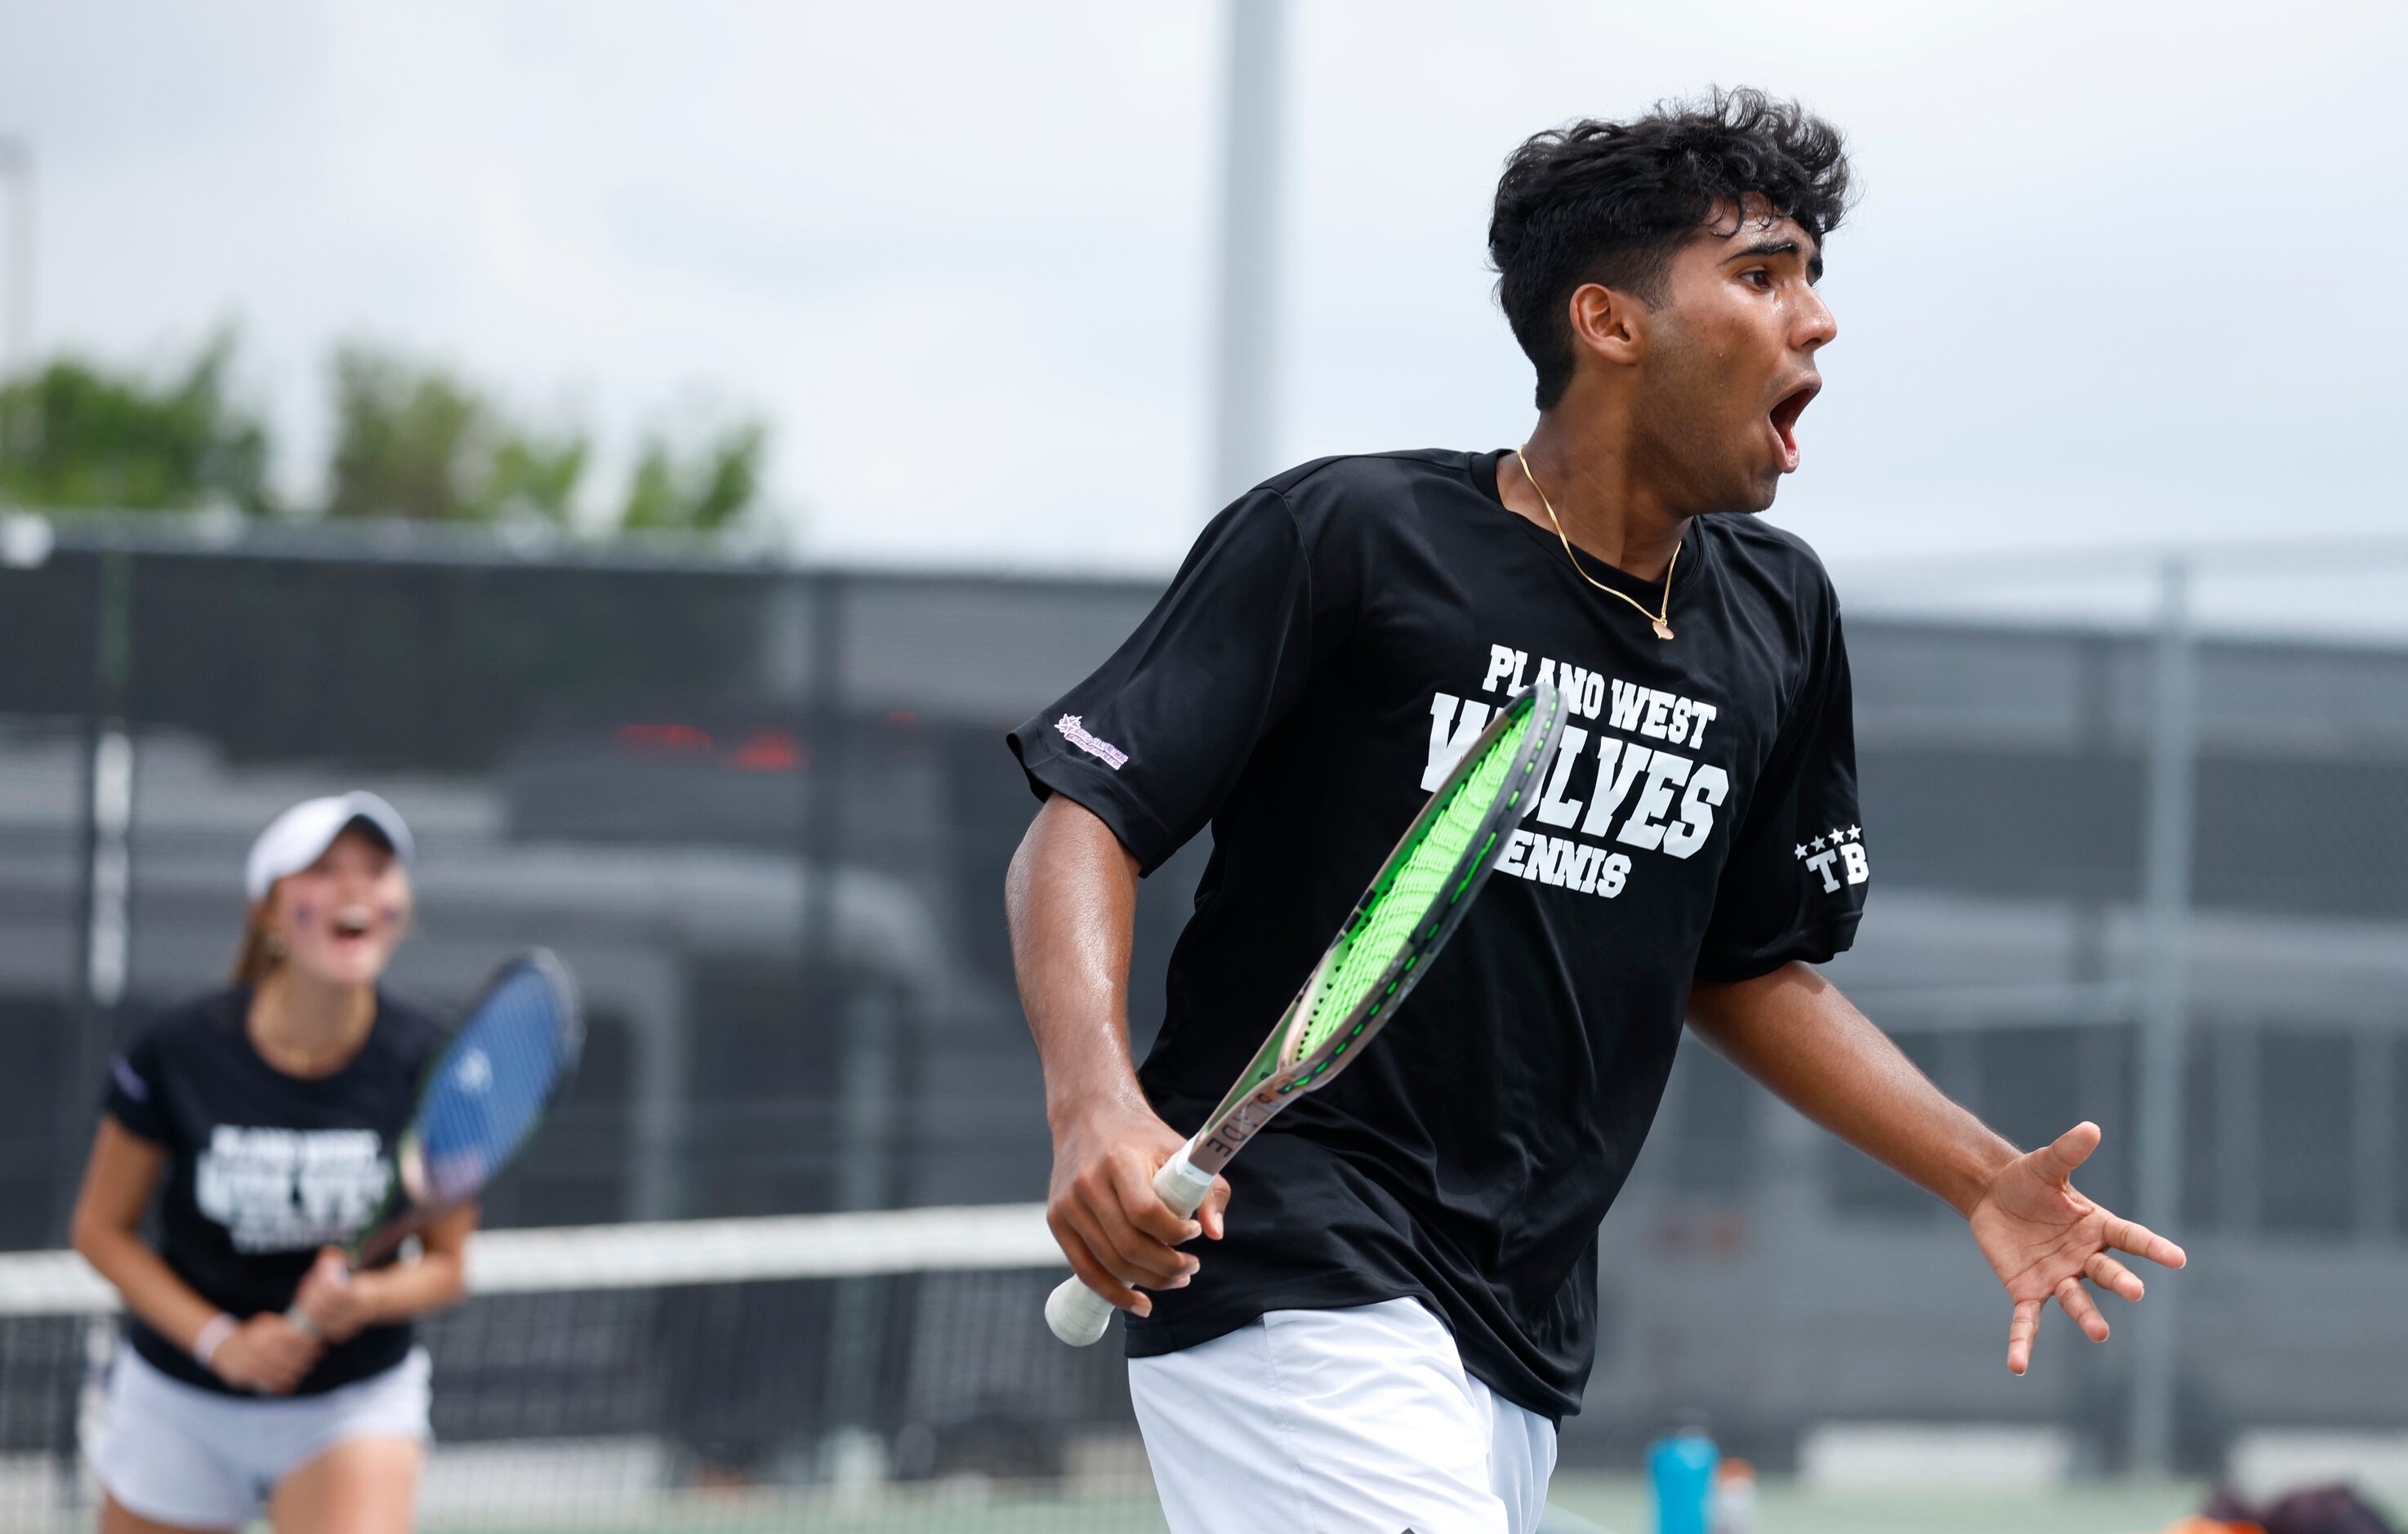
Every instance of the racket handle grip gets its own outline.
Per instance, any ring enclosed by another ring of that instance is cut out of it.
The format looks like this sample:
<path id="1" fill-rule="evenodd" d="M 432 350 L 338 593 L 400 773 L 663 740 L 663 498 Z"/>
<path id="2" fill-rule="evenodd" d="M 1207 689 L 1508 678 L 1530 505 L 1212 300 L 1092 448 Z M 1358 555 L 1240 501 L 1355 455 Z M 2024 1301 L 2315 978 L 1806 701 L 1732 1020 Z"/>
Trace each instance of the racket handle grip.
<path id="1" fill-rule="evenodd" d="M 1044 1310 L 1049 1326 L 1060 1340 L 1073 1346 L 1089 1346 L 1100 1340 L 1108 1329 L 1115 1307 L 1074 1274 L 1058 1285 L 1048 1297 Z M 1155 1174 L 1152 1185 L 1164 1205 L 1182 1218 L 1190 1217 L 1211 1189 L 1215 1175 L 1194 1168 L 1187 1146 L 1183 1145 Z"/>
<path id="2" fill-rule="evenodd" d="M 311 1340 L 322 1341 L 322 1338 L 314 1322 L 296 1302 L 288 1308 L 284 1317 L 290 1325 Z M 357 1256 L 356 1251 L 351 1251 L 343 1264 L 343 1269 L 347 1278 L 351 1269 L 351 1263 Z"/>

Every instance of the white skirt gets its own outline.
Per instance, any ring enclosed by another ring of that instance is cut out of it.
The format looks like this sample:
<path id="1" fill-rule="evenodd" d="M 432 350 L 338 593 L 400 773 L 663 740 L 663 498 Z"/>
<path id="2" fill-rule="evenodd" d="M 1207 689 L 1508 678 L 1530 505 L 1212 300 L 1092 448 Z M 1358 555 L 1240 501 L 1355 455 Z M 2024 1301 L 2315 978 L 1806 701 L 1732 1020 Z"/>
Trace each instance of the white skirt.
<path id="1" fill-rule="evenodd" d="M 316 1396 L 287 1398 L 232 1397 L 177 1381 L 146 1361 L 130 1346 L 121 1346 L 112 1369 L 105 1428 L 91 1459 L 104 1487 L 126 1511 L 157 1522 L 207 1529 L 239 1527 L 259 1513 L 281 1479 L 337 1444 L 373 1437 L 428 1441 L 431 1364 L 423 1348 L 414 1349 L 402 1362 L 375 1375 Z"/>

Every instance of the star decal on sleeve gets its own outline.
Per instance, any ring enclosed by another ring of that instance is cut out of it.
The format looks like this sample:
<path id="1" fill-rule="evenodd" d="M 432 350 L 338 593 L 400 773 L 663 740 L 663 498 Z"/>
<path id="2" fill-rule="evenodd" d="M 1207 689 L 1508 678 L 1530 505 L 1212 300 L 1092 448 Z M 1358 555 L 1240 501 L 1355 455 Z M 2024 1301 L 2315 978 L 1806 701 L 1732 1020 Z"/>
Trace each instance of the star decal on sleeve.
<path id="1" fill-rule="evenodd" d="M 1803 859 L 1807 854 L 1809 849 L 1805 844 L 1801 843 L 1795 846 L 1794 851 L 1794 858 Z"/>
<path id="2" fill-rule="evenodd" d="M 1811 845 L 1814 850 L 1819 851 L 1826 846 L 1828 838 L 1819 835 L 1813 839 Z"/>

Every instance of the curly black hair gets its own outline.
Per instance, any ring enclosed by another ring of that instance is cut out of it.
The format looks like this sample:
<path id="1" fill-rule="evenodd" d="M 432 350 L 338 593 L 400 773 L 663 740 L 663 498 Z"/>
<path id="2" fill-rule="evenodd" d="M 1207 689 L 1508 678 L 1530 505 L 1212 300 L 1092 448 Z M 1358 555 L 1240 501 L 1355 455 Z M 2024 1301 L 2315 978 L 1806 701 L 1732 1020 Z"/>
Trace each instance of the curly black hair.
<path id="1" fill-rule="evenodd" d="M 1753 194 L 1776 214 L 1793 218 L 1819 240 L 1842 221 L 1850 192 L 1850 173 L 1842 136 L 1833 126 L 1797 105 L 1752 89 L 1716 90 L 1698 101 L 1661 101 L 1648 114 L 1624 123 L 1584 120 L 1535 135 L 1510 155 L 1498 186 L 1488 237 L 1497 297 L 1519 343 L 1537 368 L 1536 404 L 1543 411 L 1559 400 L 1572 375 L 1574 351 L 1566 309 L 1570 293 L 1590 281 L 1632 293 L 1650 305 L 1659 301 L 1672 255 L 1689 237 Z"/>

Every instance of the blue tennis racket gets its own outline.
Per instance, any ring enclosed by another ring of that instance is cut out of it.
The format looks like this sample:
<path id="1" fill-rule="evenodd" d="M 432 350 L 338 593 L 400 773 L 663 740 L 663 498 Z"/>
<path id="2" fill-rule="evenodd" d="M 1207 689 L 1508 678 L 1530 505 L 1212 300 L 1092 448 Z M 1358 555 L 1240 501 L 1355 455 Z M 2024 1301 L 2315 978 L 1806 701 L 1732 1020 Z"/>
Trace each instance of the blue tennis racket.
<path id="1" fill-rule="evenodd" d="M 343 1250 L 353 1270 L 382 1261 L 411 1235 L 480 1197 L 531 1140 L 576 1070 L 585 1032 L 573 977 L 553 954 L 538 949 L 509 962 L 493 979 L 423 1080 L 414 1112 L 398 1141 L 390 1183 L 377 1212 Z M 305 1331 L 311 1326 L 296 1307 L 287 1316 Z"/>

